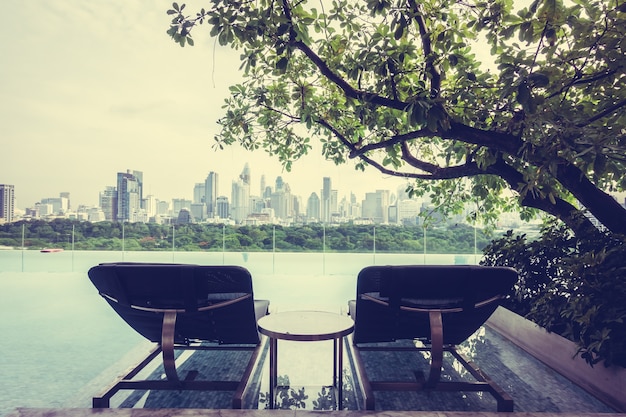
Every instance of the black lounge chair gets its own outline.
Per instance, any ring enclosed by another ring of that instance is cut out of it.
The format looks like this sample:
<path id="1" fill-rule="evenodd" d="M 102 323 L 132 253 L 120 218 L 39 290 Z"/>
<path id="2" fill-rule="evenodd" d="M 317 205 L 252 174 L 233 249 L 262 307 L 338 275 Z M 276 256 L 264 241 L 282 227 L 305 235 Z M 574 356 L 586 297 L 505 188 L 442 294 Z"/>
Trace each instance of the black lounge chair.
<path id="1" fill-rule="evenodd" d="M 349 301 L 349 311 L 356 324 L 350 345 L 366 410 L 375 410 L 374 391 L 408 391 L 429 390 L 452 391 L 487 391 L 496 399 L 498 411 L 513 411 L 513 400 L 454 347 L 467 339 L 483 325 L 517 281 L 517 272 L 512 268 L 461 265 L 447 266 L 412 265 L 408 266 L 373 266 L 364 268 L 358 275 L 356 301 Z M 368 378 L 361 353 L 367 351 L 415 351 L 430 351 L 430 371 L 427 378 L 420 372 L 416 372 L 416 379 L 411 381 L 373 381 Z M 441 375 L 444 351 L 452 354 L 474 378 L 477 382 L 453 381 L 441 381 Z M 411 346 L 401 347 L 396 343 L 380 343 L 419 339 L 424 346 L 417 347 Z"/>
<path id="2" fill-rule="evenodd" d="M 156 344 L 145 359 L 119 378 L 101 394 L 92 399 L 93 408 L 105 408 L 110 406 L 110 399 L 120 390 L 185 390 L 208 391 L 235 391 L 232 403 L 232 408 L 241 408 L 249 380 L 257 365 L 260 354 L 264 345 L 257 330 L 256 320 L 268 312 L 269 301 L 253 299 L 252 283 L 250 273 L 244 268 L 236 266 L 207 266 L 176 264 L 111 263 L 97 265 L 89 270 L 88 275 L 100 294 L 119 315 L 134 329 L 143 336 Z M 250 350 L 251 356 L 240 381 L 218 381 L 196 380 L 197 372 L 192 370 L 183 378 L 176 369 L 175 350 Z M 161 353 L 166 379 L 132 379 Z M 198 342 L 217 342 L 211 344 Z"/>

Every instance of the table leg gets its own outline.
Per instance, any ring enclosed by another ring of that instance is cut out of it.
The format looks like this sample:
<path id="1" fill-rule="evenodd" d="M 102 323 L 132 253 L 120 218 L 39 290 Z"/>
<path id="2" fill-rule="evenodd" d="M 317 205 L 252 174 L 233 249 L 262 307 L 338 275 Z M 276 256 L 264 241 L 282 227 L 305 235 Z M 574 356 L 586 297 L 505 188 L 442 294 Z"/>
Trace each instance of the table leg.
<path id="1" fill-rule="evenodd" d="M 337 375 L 337 379 L 338 401 L 337 410 L 341 410 L 343 405 L 342 401 L 343 399 L 343 338 L 334 339 L 336 344 L 338 344 L 338 349 L 336 349 L 337 359 L 336 363 L 338 368 Z"/>
<path id="2" fill-rule="evenodd" d="M 338 379 L 337 378 L 337 372 L 338 358 L 337 354 L 338 350 L 338 339 L 334 338 L 336 339 L 333 339 L 333 386 L 335 387 L 339 386 L 337 384 Z"/>
<path id="3" fill-rule="evenodd" d="M 269 351 L 270 359 L 270 375 L 269 400 L 269 408 L 274 410 L 275 406 L 275 389 L 277 386 L 277 338 L 270 338 L 270 353 Z"/>

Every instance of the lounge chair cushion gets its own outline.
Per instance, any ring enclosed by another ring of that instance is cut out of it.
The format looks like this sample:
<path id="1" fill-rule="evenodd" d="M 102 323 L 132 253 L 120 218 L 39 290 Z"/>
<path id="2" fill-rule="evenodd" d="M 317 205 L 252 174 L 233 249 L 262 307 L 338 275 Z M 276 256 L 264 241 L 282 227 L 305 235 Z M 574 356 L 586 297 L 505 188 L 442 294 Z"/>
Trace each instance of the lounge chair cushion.
<path id="1" fill-rule="evenodd" d="M 366 267 L 359 273 L 357 285 L 357 299 L 349 305 L 350 313 L 355 320 L 354 343 L 386 342 L 404 339 L 420 339 L 428 343 L 430 339 L 430 324 L 427 310 L 449 310 L 443 314 L 444 343 L 454 345 L 462 342 L 474 333 L 489 317 L 498 306 L 500 297 L 508 293 L 517 279 L 517 272 L 511 268 L 464 265 L 408 265 L 404 266 L 378 266 Z"/>
<path id="2" fill-rule="evenodd" d="M 176 322 L 175 343 L 186 344 L 194 340 L 200 340 L 234 344 L 258 344 L 259 340 L 255 317 L 260 317 L 267 309 L 268 301 L 255 303 L 253 299 L 251 276 L 245 268 L 234 266 L 208 266 L 173 264 L 146 264 L 120 263 L 99 265 L 88 271 L 91 280 L 111 306 L 131 327 L 148 339 L 154 342 L 160 342 L 161 336 L 163 310 L 172 309 L 178 310 Z M 230 304 L 218 308 L 201 311 L 206 308 L 230 300 L 238 300 Z"/>

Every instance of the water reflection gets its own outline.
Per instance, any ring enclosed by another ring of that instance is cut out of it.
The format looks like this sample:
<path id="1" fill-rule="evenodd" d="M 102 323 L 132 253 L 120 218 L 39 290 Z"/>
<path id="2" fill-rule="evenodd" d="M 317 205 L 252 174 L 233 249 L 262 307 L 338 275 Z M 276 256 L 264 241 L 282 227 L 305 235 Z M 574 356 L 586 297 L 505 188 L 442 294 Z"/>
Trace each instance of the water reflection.
<path id="1" fill-rule="evenodd" d="M 276 390 L 275 409 L 285 409 L 294 410 L 301 409 L 319 411 L 332 411 L 337 410 L 337 404 L 336 389 L 332 386 L 310 387 L 300 386 L 296 388 L 291 386 L 289 375 L 283 375 L 278 377 L 278 386 Z M 346 375 L 352 370 L 344 368 L 343 397 L 340 410 L 354 410 L 358 409 L 351 375 Z M 259 408 L 266 409 L 270 409 L 270 397 L 269 392 L 259 392 Z M 316 398 L 309 402 L 309 396 L 306 392 L 315 392 Z"/>

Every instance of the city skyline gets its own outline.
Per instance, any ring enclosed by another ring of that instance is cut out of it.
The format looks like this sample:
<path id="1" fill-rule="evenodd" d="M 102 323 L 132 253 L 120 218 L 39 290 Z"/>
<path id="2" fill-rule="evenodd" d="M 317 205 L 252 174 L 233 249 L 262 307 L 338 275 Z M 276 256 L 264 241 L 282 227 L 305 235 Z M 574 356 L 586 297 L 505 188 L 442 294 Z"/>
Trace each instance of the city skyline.
<path id="1" fill-rule="evenodd" d="M 301 212 L 306 212 L 309 199 L 314 192 L 321 204 L 329 204 L 331 193 L 335 194 L 335 200 L 350 199 L 352 195 L 357 203 L 364 201 L 369 193 L 375 193 L 381 190 L 395 196 L 403 185 L 398 183 L 396 188 L 390 189 L 383 189 L 379 188 L 366 190 L 364 195 L 359 195 L 350 190 L 340 190 L 334 184 L 332 177 L 318 177 L 319 186 L 316 190 L 304 193 L 293 187 L 280 175 L 274 178 L 268 178 L 263 172 L 256 175 L 247 162 L 242 168 L 242 172 L 235 178 L 224 178 L 217 172 L 209 171 L 204 182 L 195 182 L 191 180 L 180 184 L 182 188 L 189 186 L 191 196 L 179 196 L 165 199 L 160 196 L 147 193 L 145 189 L 150 186 L 149 179 L 143 172 L 129 168 L 111 175 L 116 180 L 110 182 L 115 185 L 109 185 L 100 190 L 95 191 L 99 194 L 97 205 L 86 205 L 75 201 L 71 192 L 65 191 L 42 197 L 31 206 L 25 208 L 17 207 L 20 211 L 34 208 L 39 204 L 47 204 L 49 200 L 53 200 L 63 197 L 67 199 L 68 206 L 63 209 L 72 212 L 80 207 L 91 208 L 97 207 L 104 208 L 102 197 L 111 197 L 111 193 L 126 192 L 127 186 L 127 179 L 139 176 L 141 199 L 152 198 L 159 202 L 165 202 L 170 206 L 170 210 L 177 211 L 175 205 L 183 201 L 198 203 L 200 199 L 204 199 L 206 204 L 206 214 L 210 217 L 216 212 L 216 208 L 211 208 L 210 201 L 206 201 L 206 194 L 215 192 L 214 184 L 221 178 L 220 184 L 217 188 L 217 193 L 213 195 L 213 204 L 221 197 L 225 197 L 229 201 L 233 200 L 232 187 L 224 187 L 224 183 L 233 184 L 242 179 L 244 172 L 246 177 L 244 181 L 249 187 L 249 198 L 256 197 L 269 198 L 269 195 L 265 195 L 267 187 L 272 191 L 288 186 L 292 196 L 300 199 L 302 206 Z M 320 217 L 327 221 L 330 217 L 330 208 L 320 206 Z M 128 209 L 120 206 L 118 211 L 124 211 Z M 198 186 L 202 191 L 198 193 Z M 129 217 L 127 212 L 124 217 Z M 148 179 L 144 182 L 144 176 Z"/>
<path id="2" fill-rule="evenodd" d="M 319 186 L 309 191 L 301 192 L 289 182 L 285 180 L 286 176 L 280 174 L 273 178 L 261 173 L 255 175 L 253 170 L 249 178 L 250 196 L 262 196 L 261 188 L 265 186 L 274 189 L 276 181 L 280 178 L 283 183 L 289 185 L 292 194 L 305 202 L 314 192 L 322 201 L 325 187 L 325 179 L 330 178 L 333 184 L 332 189 L 338 193 L 338 198 L 349 198 L 351 194 L 355 195 L 358 201 L 363 200 L 366 194 L 382 190 L 388 191 L 395 196 L 399 187 L 403 187 L 406 182 L 402 181 L 388 183 L 394 188 L 373 188 L 369 189 L 364 185 L 362 194 L 349 190 L 338 189 L 332 177 L 318 177 Z M 100 203 L 100 195 L 111 189 L 117 189 L 119 185 L 119 174 L 139 172 L 146 175 L 143 171 L 129 168 L 112 174 L 110 184 L 93 191 L 97 196 L 95 204 L 86 204 L 76 200 L 71 191 L 61 190 L 42 196 L 32 204 L 24 207 L 18 206 L 16 197 L 15 208 L 21 211 L 32 208 L 37 204 L 63 195 L 69 199 L 71 206 L 74 210 L 80 206 L 91 207 L 98 207 Z M 192 179 L 180 184 L 180 188 L 189 188 L 189 192 L 184 195 L 178 195 L 167 198 L 145 191 L 151 187 L 149 176 L 146 176 L 147 180 L 143 191 L 144 197 L 151 196 L 160 201 L 165 201 L 171 204 L 174 200 L 183 200 L 196 201 L 195 192 L 195 187 L 201 184 L 205 190 L 205 180 Z M 220 180 L 217 190 L 216 198 L 225 196 L 231 200 L 231 184 L 237 178 L 224 178 L 219 172 L 209 171 L 205 179 L 215 173 Z M 310 177 L 308 183 L 315 182 L 314 177 Z M 19 190 L 15 187 L 14 193 L 19 195 Z"/>
<path id="3" fill-rule="evenodd" d="M 197 33 L 196 46 L 182 48 L 170 40 L 165 33 L 171 18 L 166 13 L 172 1 L 140 2 L 84 2 L 80 0 L 34 1 L 15 3 L 11 8 L 12 17 L 0 29 L 0 51 L 8 65 L 0 66 L 0 132 L 4 157 L 0 169 L 0 183 L 15 185 L 16 207 L 22 210 L 45 198 L 69 191 L 73 204 L 98 205 L 98 192 L 114 184 L 114 174 L 132 168 L 146 173 L 146 192 L 167 200 L 192 197 L 194 183 L 202 181 L 210 170 L 218 172 L 223 179 L 235 178 L 245 162 L 269 179 L 280 175 L 306 199 L 312 190 L 319 193 L 318 177 L 330 176 L 339 189 L 349 189 L 360 195 L 375 188 L 394 189 L 402 180 L 386 177 L 369 167 L 365 173 L 355 170 L 352 162 L 339 166 L 324 160 L 318 146 L 300 161 L 294 163 L 291 173 L 284 171 L 279 162 L 262 151 L 250 152 L 235 145 L 223 150 L 212 149 L 213 139 L 219 128 L 217 121 L 223 114 L 222 106 L 229 93 L 228 87 L 240 81 L 239 52 L 219 47 L 207 33 Z M 191 183 L 181 189 L 181 179 Z"/>

